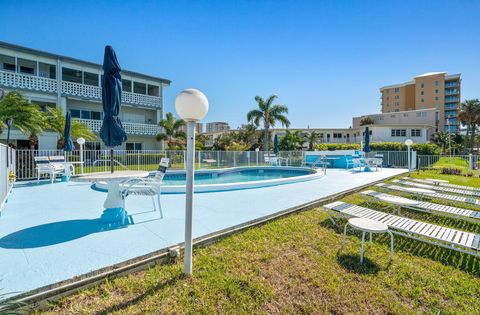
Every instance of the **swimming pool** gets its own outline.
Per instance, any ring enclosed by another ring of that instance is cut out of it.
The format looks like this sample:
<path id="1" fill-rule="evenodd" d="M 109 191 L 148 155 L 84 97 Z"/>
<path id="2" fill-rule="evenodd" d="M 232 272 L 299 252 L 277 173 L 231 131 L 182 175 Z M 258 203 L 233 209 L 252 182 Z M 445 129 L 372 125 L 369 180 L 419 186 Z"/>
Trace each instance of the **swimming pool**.
<path id="1" fill-rule="evenodd" d="M 208 170 L 196 170 L 195 175 L 195 192 L 205 192 L 224 191 L 265 187 L 307 181 L 321 178 L 324 174 L 320 171 L 304 167 L 264 166 L 262 167 L 241 167 L 224 169 Z M 184 170 L 169 170 L 165 176 L 161 191 L 163 193 L 185 193 L 185 179 L 186 175 Z M 105 191 L 107 186 L 105 182 L 99 182 L 94 184 L 94 188 Z"/>

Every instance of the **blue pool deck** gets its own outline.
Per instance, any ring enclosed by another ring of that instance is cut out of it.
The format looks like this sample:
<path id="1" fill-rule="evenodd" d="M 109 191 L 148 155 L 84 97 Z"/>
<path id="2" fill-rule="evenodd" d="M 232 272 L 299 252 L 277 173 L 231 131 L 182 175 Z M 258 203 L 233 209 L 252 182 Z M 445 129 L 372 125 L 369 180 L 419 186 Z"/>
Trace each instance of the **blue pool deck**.
<path id="1" fill-rule="evenodd" d="M 106 193 L 91 189 L 90 184 L 73 182 L 49 184 L 45 182 L 38 185 L 30 182 L 19 182 L 15 186 L 2 212 L 0 219 L 0 278 L 2 293 L 13 292 L 21 293 L 61 281 L 162 249 L 183 242 L 184 234 L 184 194 L 162 195 L 163 220 L 153 209 L 150 197 L 128 196 L 126 208 L 135 223 L 124 228 L 110 229 L 99 221 Z M 338 169 L 330 169 L 324 178 L 311 181 L 270 187 L 233 191 L 195 194 L 193 226 L 194 237 L 198 237 L 322 198 L 350 189 L 405 172 L 405 169 L 384 169 L 378 172 L 355 172 Z"/>

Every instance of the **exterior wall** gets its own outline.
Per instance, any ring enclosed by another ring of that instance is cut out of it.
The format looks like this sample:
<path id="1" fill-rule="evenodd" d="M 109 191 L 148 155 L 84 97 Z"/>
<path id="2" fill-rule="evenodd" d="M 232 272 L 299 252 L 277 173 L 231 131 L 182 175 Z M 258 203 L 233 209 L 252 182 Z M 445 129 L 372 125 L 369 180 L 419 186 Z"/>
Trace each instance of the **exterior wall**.
<path id="1" fill-rule="evenodd" d="M 353 128 L 357 128 L 361 127 L 361 120 L 366 117 L 368 117 L 374 120 L 374 125 L 421 125 L 436 126 L 436 112 L 440 112 L 433 108 L 431 109 L 419 110 L 398 112 L 394 112 L 379 114 L 374 114 L 357 117 L 352 117 L 352 124 Z"/>
<path id="2" fill-rule="evenodd" d="M 428 143 L 431 136 L 432 127 L 414 126 L 371 126 L 369 127 L 372 132 L 372 136 L 370 137 L 370 141 L 375 142 L 399 142 L 403 143 L 406 139 L 412 139 L 414 143 Z M 392 129 L 406 129 L 406 136 L 392 136 Z M 420 129 L 420 136 L 412 135 L 412 129 Z"/>

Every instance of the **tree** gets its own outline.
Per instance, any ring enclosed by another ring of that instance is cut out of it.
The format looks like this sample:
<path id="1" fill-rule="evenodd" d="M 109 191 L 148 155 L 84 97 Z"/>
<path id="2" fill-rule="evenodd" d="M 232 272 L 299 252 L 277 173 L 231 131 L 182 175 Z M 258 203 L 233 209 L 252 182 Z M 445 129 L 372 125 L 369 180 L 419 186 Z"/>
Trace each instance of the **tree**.
<path id="1" fill-rule="evenodd" d="M 293 131 L 287 130 L 285 136 L 280 139 L 279 144 L 279 150 L 286 151 L 295 151 L 302 150 L 303 148 L 303 144 L 305 143 L 305 139 L 302 135 L 300 130 Z"/>
<path id="2" fill-rule="evenodd" d="M 466 100 L 460 104 L 460 110 L 458 114 L 458 117 L 463 124 L 467 126 L 467 139 L 470 133 L 470 153 L 473 153 L 473 150 L 475 141 L 475 132 L 477 127 L 480 123 L 480 101 L 477 99 L 473 99 L 469 100 Z"/>
<path id="3" fill-rule="evenodd" d="M 159 120 L 161 121 L 157 124 L 164 129 L 162 132 L 156 135 L 157 141 L 165 141 L 169 149 L 176 148 L 182 145 L 182 141 L 186 139 L 186 133 L 180 129 L 186 125 L 185 121 L 181 119 L 175 119 L 172 113 L 168 112 L 165 119 Z"/>
<path id="4" fill-rule="evenodd" d="M 263 123 L 264 132 L 263 149 L 267 152 L 269 149 L 269 131 L 270 127 L 274 127 L 277 121 L 288 128 L 290 124 L 290 122 L 284 114 L 288 114 L 288 109 L 285 105 L 281 104 L 277 104 L 273 105 L 274 100 L 278 97 L 276 95 L 272 95 L 266 100 L 259 96 L 256 96 L 255 99 L 258 105 L 258 109 L 251 110 L 247 114 L 247 120 L 253 123 L 258 126 Z"/>
<path id="5" fill-rule="evenodd" d="M 0 135 L 7 126 L 6 122 L 9 118 L 13 118 L 13 127 L 17 129 L 24 134 L 29 136 L 30 141 L 35 147 L 35 142 L 37 138 L 37 135 L 43 133 L 45 126 L 44 121 L 45 123 L 44 115 L 38 106 L 29 102 L 20 92 L 13 91 L 6 94 L 4 98 L 0 103 Z"/>
<path id="6" fill-rule="evenodd" d="M 432 136 L 431 141 L 441 147 L 442 153 L 443 154 L 445 154 L 446 148 L 447 148 L 454 142 L 453 135 L 453 134 L 443 131 L 437 131 L 439 132 L 435 132 Z"/>
<path id="7" fill-rule="evenodd" d="M 366 116 L 366 117 L 361 118 L 360 122 L 360 126 L 369 125 L 370 125 L 374 124 L 374 120 L 370 117 Z"/>
<path id="8" fill-rule="evenodd" d="M 307 140 L 309 147 L 309 151 L 313 151 L 316 143 L 320 138 L 320 134 L 314 131 L 310 132 L 305 135 L 306 142 Z"/>
<path id="9" fill-rule="evenodd" d="M 48 107 L 46 114 L 46 128 L 52 130 L 58 134 L 59 138 L 57 141 L 57 149 L 62 149 L 64 145 L 64 134 L 65 122 L 66 118 L 61 109 L 56 107 Z M 76 139 L 82 137 L 87 140 L 96 140 L 97 138 L 96 134 L 86 125 L 76 120 L 72 119 L 71 124 L 71 130 L 72 138 Z"/>

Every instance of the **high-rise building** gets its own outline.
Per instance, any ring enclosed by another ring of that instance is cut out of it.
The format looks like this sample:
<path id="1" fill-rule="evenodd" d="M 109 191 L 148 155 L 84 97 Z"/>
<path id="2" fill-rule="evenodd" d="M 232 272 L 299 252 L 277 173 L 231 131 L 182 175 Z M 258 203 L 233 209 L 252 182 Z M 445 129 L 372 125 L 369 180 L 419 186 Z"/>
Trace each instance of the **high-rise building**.
<path id="1" fill-rule="evenodd" d="M 380 88 L 381 98 L 382 113 L 399 112 L 434 108 L 438 110 L 438 126 L 439 130 L 449 130 L 455 132 L 459 130 L 458 111 L 460 104 L 460 91 L 461 81 L 460 74 L 449 75 L 444 72 L 430 72 L 415 77 L 410 81 L 404 83 L 386 86 Z"/>
<path id="2" fill-rule="evenodd" d="M 225 131 L 230 129 L 230 127 L 228 123 L 224 122 L 211 122 L 206 124 L 206 132 L 210 132 Z"/>

